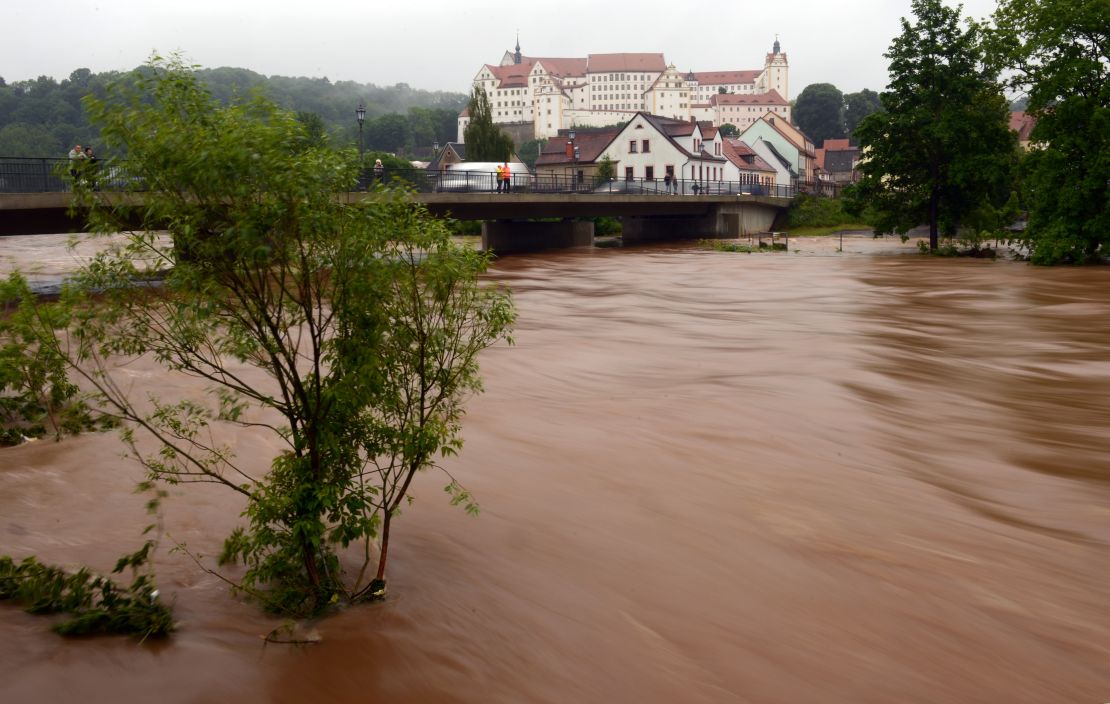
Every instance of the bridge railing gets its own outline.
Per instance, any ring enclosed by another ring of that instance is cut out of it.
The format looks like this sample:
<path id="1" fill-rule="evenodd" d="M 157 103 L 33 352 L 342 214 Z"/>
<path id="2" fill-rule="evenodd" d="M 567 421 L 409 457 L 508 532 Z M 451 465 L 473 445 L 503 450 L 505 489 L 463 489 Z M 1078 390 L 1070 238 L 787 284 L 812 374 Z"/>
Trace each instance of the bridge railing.
<path id="1" fill-rule="evenodd" d="M 800 183 L 789 186 L 771 186 L 749 182 L 677 179 L 668 183 L 663 179 L 578 179 L 574 175 L 514 172 L 511 179 L 510 192 L 545 194 L 684 195 L 760 195 L 789 199 L 802 192 L 831 197 L 839 196 L 841 185 L 830 182 Z M 0 157 L 0 193 L 64 192 L 71 189 L 74 177 L 102 190 L 142 190 L 126 183 L 120 166 L 105 162 L 79 162 L 73 170 L 67 158 Z M 368 168 L 360 174 L 357 189 L 367 190 L 376 184 L 397 185 L 422 193 L 495 193 L 499 191 L 496 173 L 453 169 L 434 171 L 416 168 L 386 168 L 378 172 Z"/>
<path id="2" fill-rule="evenodd" d="M 82 161 L 72 165 L 67 158 L 7 157 L 0 157 L 0 193 L 34 193 L 63 192 L 71 190 L 75 179 L 84 181 L 95 188 L 110 191 L 127 189 L 120 167 L 101 161 Z"/>

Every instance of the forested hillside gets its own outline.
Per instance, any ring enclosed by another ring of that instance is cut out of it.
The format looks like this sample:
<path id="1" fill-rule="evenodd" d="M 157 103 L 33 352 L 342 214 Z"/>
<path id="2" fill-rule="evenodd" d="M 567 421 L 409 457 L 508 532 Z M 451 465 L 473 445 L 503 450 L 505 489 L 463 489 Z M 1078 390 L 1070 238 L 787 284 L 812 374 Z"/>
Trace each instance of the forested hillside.
<path id="1" fill-rule="evenodd" d="M 358 145 L 358 127 L 354 110 L 361 101 L 368 112 L 362 131 L 366 150 L 402 152 L 411 157 L 430 156 L 432 143 L 456 140 L 457 114 L 467 102 L 466 94 L 417 90 L 401 83 L 388 87 L 346 81 L 332 82 L 326 78 L 264 76 L 243 68 L 198 69 L 197 74 L 220 101 L 258 89 L 280 105 L 300 113 L 316 115 L 337 145 Z M 98 130 L 89 124 L 80 100 L 87 93 L 102 95 L 108 82 L 127 78 L 122 72 L 95 73 L 81 67 L 60 82 L 50 77 L 7 83 L 0 76 L 0 156 L 64 156 L 75 143 L 98 147 Z"/>

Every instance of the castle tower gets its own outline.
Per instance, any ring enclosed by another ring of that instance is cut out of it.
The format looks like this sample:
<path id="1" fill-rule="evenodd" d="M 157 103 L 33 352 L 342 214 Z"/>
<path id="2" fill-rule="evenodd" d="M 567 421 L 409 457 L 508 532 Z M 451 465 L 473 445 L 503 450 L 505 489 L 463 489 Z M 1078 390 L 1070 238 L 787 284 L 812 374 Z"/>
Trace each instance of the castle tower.
<path id="1" fill-rule="evenodd" d="M 767 54 L 763 73 L 759 80 L 759 88 L 761 92 L 777 91 L 784 99 L 790 100 L 789 85 L 789 69 L 787 55 L 781 52 L 781 46 L 777 34 L 772 53 Z"/>
<path id="2" fill-rule="evenodd" d="M 522 55 L 520 46 L 519 41 L 519 32 L 517 32 L 517 37 L 514 56 L 514 63 L 518 65 L 522 63 Z"/>

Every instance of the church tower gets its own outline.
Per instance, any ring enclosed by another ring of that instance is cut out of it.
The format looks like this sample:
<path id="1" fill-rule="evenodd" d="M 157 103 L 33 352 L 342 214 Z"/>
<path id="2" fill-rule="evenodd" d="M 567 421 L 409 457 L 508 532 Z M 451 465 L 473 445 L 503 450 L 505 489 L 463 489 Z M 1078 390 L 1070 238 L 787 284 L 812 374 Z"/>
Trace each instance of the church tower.
<path id="1" fill-rule="evenodd" d="M 514 63 L 518 65 L 522 63 L 522 55 L 520 46 L 519 41 L 519 31 L 517 37 L 514 56 Z"/>
<path id="2" fill-rule="evenodd" d="M 777 34 L 776 36 L 772 52 L 766 55 L 764 70 L 759 80 L 759 86 L 760 92 L 776 91 L 785 99 L 790 100 L 789 85 L 789 71 L 787 55 L 781 51 L 781 47 Z"/>

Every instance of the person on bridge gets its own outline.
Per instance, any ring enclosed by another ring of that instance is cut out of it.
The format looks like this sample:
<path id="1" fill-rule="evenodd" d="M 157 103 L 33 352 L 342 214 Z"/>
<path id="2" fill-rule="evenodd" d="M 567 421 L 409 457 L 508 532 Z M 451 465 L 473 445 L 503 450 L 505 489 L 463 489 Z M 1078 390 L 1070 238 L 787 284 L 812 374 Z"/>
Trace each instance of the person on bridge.
<path id="1" fill-rule="evenodd" d="M 502 193 L 503 183 L 503 169 L 501 165 L 497 165 L 495 169 L 496 171 L 496 189 L 498 193 Z"/>
<path id="2" fill-rule="evenodd" d="M 511 171 L 507 162 L 505 162 L 501 170 L 501 174 L 504 184 L 504 193 L 509 193 L 511 190 Z"/>
<path id="3" fill-rule="evenodd" d="M 78 183 L 84 163 L 87 157 L 81 145 L 77 144 L 68 154 L 70 170 L 70 174 L 73 179 L 75 185 Z"/>

